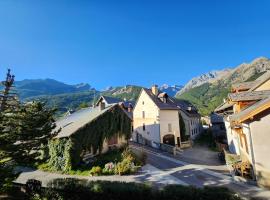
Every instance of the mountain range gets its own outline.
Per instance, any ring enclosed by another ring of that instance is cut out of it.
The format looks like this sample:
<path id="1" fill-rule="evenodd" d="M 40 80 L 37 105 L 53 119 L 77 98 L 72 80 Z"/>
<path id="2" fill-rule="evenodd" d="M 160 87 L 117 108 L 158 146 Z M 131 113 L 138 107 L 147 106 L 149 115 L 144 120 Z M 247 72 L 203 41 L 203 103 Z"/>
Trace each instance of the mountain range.
<path id="1" fill-rule="evenodd" d="M 234 68 L 227 68 L 223 70 L 209 72 L 193 78 L 185 86 L 164 84 L 159 87 L 160 91 L 168 93 L 171 96 L 175 96 L 176 98 L 188 100 L 196 106 L 202 115 L 207 115 L 217 107 L 226 97 L 230 90 L 232 84 L 241 82 L 254 80 L 268 70 L 270 70 L 270 59 L 263 57 L 261 57 L 254 60 L 250 63 L 244 63 Z M 39 100 L 47 102 L 48 106 L 57 107 L 60 114 L 70 109 L 78 109 L 82 104 L 91 105 L 99 96 L 103 95 L 115 97 L 123 99 L 136 101 L 142 87 L 140 86 L 130 85 L 114 87 L 109 87 L 104 90 L 99 91 L 92 87 L 87 83 L 83 83 L 72 85 L 67 84 L 51 79 L 26 79 L 28 80 L 18 81 L 15 84 L 17 92 L 21 100 L 26 101 Z"/>
<path id="2" fill-rule="evenodd" d="M 214 77 L 216 78 L 211 78 L 206 81 L 204 80 L 199 83 L 197 83 L 191 87 L 186 91 L 183 92 L 181 91 L 176 94 L 176 98 L 183 99 L 187 100 L 194 104 L 199 110 L 202 115 L 207 115 L 223 102 L 223 99 L 227 97 L 227 95 L 230 91 L 232 84 L 255 80 L 257 78 L 262 75 L 265 71 L 270 70 L 270 59 L 263 57 L 261 57 L 254 60 L 250 63 L 244 63 L 237 66 L 235 68 L 223 70 Z M 194 80 L 198 80 L 197 76 Z M 191 79 L 190 83 L 194 82 Z"/>

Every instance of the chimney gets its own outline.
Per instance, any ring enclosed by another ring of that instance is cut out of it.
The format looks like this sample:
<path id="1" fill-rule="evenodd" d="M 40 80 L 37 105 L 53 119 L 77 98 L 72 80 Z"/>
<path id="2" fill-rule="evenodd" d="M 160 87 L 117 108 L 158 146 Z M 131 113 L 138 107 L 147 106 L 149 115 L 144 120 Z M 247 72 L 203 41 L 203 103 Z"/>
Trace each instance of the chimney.
<path id="1" fill-rule="evenodd" d="M 133 111 L 133 107 L 131 103 L 129 103 L 128 108 L 128 112 L 132 112 Z"/>
<path id="2" fill-rule="evenodd" d="M 105 109 L 105 103 L 101 102 L 99 104 L 99 111 L 101 111 Z"/>
<path id="3" fill-rule="evenodd" d="M 156 96 L 158 95 L 158 86 L 157 85 L 153 85 L 151 89 L 153 94 Z"/>

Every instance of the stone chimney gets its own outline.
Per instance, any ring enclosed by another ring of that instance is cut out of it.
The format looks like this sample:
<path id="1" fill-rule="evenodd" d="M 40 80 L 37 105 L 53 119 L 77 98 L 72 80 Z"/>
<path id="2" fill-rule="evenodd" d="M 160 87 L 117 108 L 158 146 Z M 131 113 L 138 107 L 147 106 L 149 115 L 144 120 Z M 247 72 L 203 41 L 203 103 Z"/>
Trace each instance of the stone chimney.
<path id="1" fill-rule="evenodd" d="M 101 102 L 99 104 L 99 110 L 101 111 L 105 109 L 105 103 Z"/>
<path id="2" fill-rule="evenodd" d="M 157 85 L 153 85 L 151 89 L 153 94 L 156 96 L 158 95 L 158 86 Z"/>

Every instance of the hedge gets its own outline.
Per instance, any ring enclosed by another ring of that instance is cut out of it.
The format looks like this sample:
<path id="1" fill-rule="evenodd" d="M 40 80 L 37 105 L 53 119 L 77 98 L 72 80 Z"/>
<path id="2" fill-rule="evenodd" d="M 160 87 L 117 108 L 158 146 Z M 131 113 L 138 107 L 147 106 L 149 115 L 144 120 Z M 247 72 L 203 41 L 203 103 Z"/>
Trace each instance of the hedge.
<path id="1" fill-rule="evenodd" d="M 65 179 L 58 179 L 51 183 L 51 187 L 39 192 L 37 196 L 41 199 L 47 198 L 48 199 L 92 199 L 90 200 L 97 199 L 124 200 L 145 200 L 143 199 L 170 200 L 241 200 L 241 198 L 237 195 L 228 189 L 223 187 L 213 187 L 197 188 L 190 186 L 173 185 L 169 185 L 162 189 L 158 189 L 145 184 L 134 183 L 130 183 L 112 182 L 104 181 L 88 182 L 87 180 Z"/>

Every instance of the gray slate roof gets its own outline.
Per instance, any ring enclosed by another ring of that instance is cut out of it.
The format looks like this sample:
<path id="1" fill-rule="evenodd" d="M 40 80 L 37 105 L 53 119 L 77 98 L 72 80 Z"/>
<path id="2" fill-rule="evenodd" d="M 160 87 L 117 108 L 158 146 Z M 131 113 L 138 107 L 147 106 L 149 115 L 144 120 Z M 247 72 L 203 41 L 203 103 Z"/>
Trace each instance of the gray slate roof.
<path id="1" fill-rule="evenodd" d="M 210 120 L 212 124 L 219 123 L 224 123 L 224 119 L 223 116 L 216 113 L 212 113 L 210 116 Z"/>
<path id="2" fill-rule="evenodd" d="M 148 89 L 144 88 L 143 89 L 148 95 L 157 106 L 159 109 L 164 110 L 179 110 L 179 109 L 175 103 L 169 98 L 168 99 L 167 103 L 162 102 L 158 96 L 154 95 L 151 90 L 152 89 Z"/>
<path id="3" fill-rule="evenodd" d="M 172 98 L 174 102 L 178 107 L 181 110 L 189 116 L 196 117 L 200 117 L 200 113 L 199 115 L 198 111 L 195 106 L 192 105 L 189 101 L 183 100 Z"/>
<path id="4" fill-rule="evenodd" d="M 61 129 L 61 130 L 55 138 L 59 138 L 68 137 L 70 136 L 78 130 L 85 125 L 89 123 L 95 119 L 111 109 L 112 108 L 118 104 L 113 104 L 100 111 L 99 107 L 91 108 L 93 107 L 83 109 L 76 112 L 57 121 L 56 123 L 56 127 L 53 131 L 59 130 L 60 127 Z"/>
<path id="5" fill-rule="evenodd" d="M 232 101 L 248 101 L 259 100 L 264 99 L 270 96 L 270 90 L 266 90 L 262 91 L 249 91 L 234 93 L 230 93 L 228 94 L 228 98 Z"/>
<path id="6" fill-rule="evenodd" d="M 251 106 L 245 109 L 238 113 L 231 116 L 230 115 L 230 120 L 232 121 L 236 121 L 241 119 L 246 116 L 250 114 L 257 109 L 263 106 L 268 103 L 270 103 L 270 95 L 269 97 L 260 101 L 259 101 Z"/>

